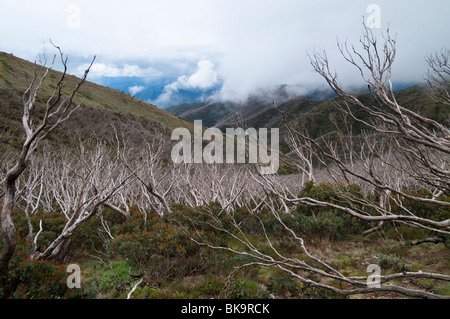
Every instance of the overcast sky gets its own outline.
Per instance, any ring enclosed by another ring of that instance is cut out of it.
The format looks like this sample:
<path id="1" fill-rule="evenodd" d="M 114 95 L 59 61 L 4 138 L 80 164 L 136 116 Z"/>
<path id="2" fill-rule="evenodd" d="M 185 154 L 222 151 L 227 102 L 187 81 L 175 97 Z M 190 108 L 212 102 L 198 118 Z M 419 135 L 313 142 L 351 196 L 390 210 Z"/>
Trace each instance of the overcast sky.
<path id="1" fill-rule="evenodd" d="M 363 17 L 379 24 L 373 29 L 377 34 L 389 27 L 397 36 L 398 53 L 393 72 L 395 81 L 420 81 L 426 69 L 425 57 L 444 47 L 450 48 L 450 0 L 371 1 L 353 0 L 304 1 L 300 0 L 133 0 L 124 1 L 100 0 L 74 1 L 48 0 L 0 0 L 0 49 L 33 61 L 43 49 L 45 43 L 50 52 L 49 38 L 69 55 L 70 72 L 79 74 L 93 54 L 98 56 L 88 80 L 100 83 L 113 79 L 133 79 L 128 86 L 128 92 L 137 96 L 151 87 L 156 91 L 152 101 L 161 106 L 169 105 L 180 90 L 212 93 L 223 98 L 244 98 L 249 92 L 274 85 L 287 84 L 301 91 L 323 85 L 322 79 L 312 70 L 306 53 L 316 50 L 326 50 L 332 65 L 341 76 L 341 81 L 349 85 L 356 83 L 358 76 L 340 56 L 336 47 L 337 39 L 357 44 L 361 34 Z"/>

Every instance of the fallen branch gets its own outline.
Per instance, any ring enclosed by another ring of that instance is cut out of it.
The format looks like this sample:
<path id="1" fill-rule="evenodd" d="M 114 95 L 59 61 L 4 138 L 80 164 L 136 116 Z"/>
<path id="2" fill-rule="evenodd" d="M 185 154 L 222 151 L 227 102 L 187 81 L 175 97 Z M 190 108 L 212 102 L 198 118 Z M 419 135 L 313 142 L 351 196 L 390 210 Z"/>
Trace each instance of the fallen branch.
<path id="1" fill-rule="evenodd" d="M 442 242 L 446 242 L 446 241 L 445 237 L 441 236 L 436 236 L 438 237 L 433 237 L 424 239 L 411 242 L 411 245 L 419 245 L 423 243 L 432 243 L 437 244 Z"/>
<path id="2" fill-rule="evenodd" d="M 141 279 L 140 281 L 136 283 L 134 287 L 132 289 L 127 296 L 127 299 L 130 299 L 131 297 L 131 296 L 137 288 L 143 281 L 145 279 Z"/>

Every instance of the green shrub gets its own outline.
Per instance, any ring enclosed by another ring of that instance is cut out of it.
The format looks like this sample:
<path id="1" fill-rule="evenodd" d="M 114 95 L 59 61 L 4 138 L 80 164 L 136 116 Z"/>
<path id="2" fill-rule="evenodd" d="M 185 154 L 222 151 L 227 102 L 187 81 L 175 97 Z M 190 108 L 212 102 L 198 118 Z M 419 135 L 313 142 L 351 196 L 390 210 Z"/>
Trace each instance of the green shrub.
<path id="1" fill-rule="evenodd" d="M 167 219 L 155 215 L 149 218 L 144 230 L 124 233 L 117 235 L 112 243 L 113 252 L 125 259 L 134 267 L 143 271 L 150 280 L 154 280 L 166 278 L 172 278 L 176 276 L 182 276 L 191 272 L 196 269 L 202 269 L 208 266 L 208 254 L 206 250 L 193 242 L 180 226 L 174 225 Z"/>
<path id="2" fill-rule="evenodd" d="M 160 296 L 161 291 L 157 288 L 152 288 L 148 286 L 145 286 L 141 288 L 137 288 L 131 296 L 131 299 L 158 299 Z"/>
<path id="3" fill-rule="evenodd" d="M 339 299 L 343 297 L 328 289 L 313 287 L 311 285 L 304 283 L 297 283 L 289 273 L 283 272 L 278 272 L 271 276 L 270 280 L 266 285 L 266 289 L 258 292 L 258 297 L 263 299 L 274 298 L 282 298 L 319 299 Z M 332 282 L 331 285 L 337 288 L 343 288 L 343 284 L 339 282 Z M 312 277 L 316 277 L 315 275 L 311 275 Z"/>
<path id="4" fill-rule="evenodd" d="M 214 277 L 215 278 L 205 278 L 202 282 L 199 289 L 200 294 L 204 295 L 208 295 L 216 296 L 220 294 L 224 287 L 224 285 L 221 281 Z"/>
<path id="5" fill-rule="evenodd" d="M 102 264 L 98 272 L 98 275 L 91 279 L 88 283 L 89 285 L 94 286 L 97 292 L 107 292 L 115 288 L 120 286 L 121 283 L 117 281 L 119 280 L 124 283 L 129 282 L 131 278 L 128 274 L 128 265 L 125 260 L 113 261 L 111 265 L 115 273 L 108 267 Z"/>
<path id="6" fill-rule="evenodd" d="M 234 278 L 230 285 L 230 289 L 228 295 L 229 298 L 234 299 L 246 299 L 251 298 L 251 294 L 250 290 L 247 286 L 244 278 Z"/>
<path id="7" fill-rule="evenodd" d="M 272 295 L 276 297 L 289 298 L 298 297 L 300 293 L 300 285 L 295 282 L 290 274 L 284 272 L 282 273 L 277 273 L 272 276 L 271 277 L 269 282 L 266 286 L 268 290 L 263 294 L 260 296 L 266 298 Z"/>
<path id="8" fill-rule="evenodd" d="M 285 217 L 285 223 L 295 231 L 301 234 L 313 235 L 332 240 L 343 240 L 347 238 L 349 234 L 359 234 L 373 225 L 338 210 L 325 207 L 315 207 L 302 204 L 298 204 L 296 210 L 291 217 Z M 349 207 L 350 203 L 344 198 L 346 197 L 355 200 L 361 200 L 364 196 L 359 186 L 352 184 L 345 185 L 341 184 L 323 183 L 316 185 L 312 182 L 307 182 L 298 197 L 307 197 L 322 201 L 340 205 L 344 207 Z M 361 206 L 353 202 L 352 205 Z M 371 212 L 366 209 L 369 214 Z"/>
<path id="9" fill-rule="evenodd" d="M 0 295 L 4 294 L 9 295 L 16 299 L 26 299 L 83 298 L 90 298 L 94 296 L 94 292 L 81 289 L 70 289 L 67 285 L 67 279 L 69 275 L 66 271 L 65 265 L 58 264 L 47 260 L 31 260 L 29 255 L 31 246 L 28 240 L 19 237 L 15 253 L 9 264 L 9 268 L 8 277 L 5 282 L 4 286 L 0 287 Z"/>
<path id="10" fill-rule="evenodd" d="M 410 266 L 405 263 L 400 257 L 394 254 L 386 254 L 380 253 L 382 254 L 379 254 L 376 262 L 382 270 L 392 270 L 396 272 L 401 272 L 410 270 Z"/>

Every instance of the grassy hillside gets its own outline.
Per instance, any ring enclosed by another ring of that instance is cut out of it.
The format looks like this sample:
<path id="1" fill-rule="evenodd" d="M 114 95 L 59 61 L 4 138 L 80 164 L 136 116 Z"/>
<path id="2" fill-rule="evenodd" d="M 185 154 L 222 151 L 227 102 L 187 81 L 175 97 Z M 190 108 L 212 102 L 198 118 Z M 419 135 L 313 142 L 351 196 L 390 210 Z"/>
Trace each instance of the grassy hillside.
<path id="1" fill-rule="evenodd" d="M 230 102 L 206 102 L 204 103 L 187 103 L 179 105 L 172 106 L 165 109 L 169 112 L 172 113 L 192 122 L 195 120 L 202 120 L 205 127 L 213 127 L 217 126 L 218 122 L 225 117 L 231 115 L 238 106 L 238 104 Z"/>
<path id="2" fill-rule="evenodd" d="M 428 118 L 435 120 L 448 126 L 450 123 L 450 108 L 442 103 L 434 101 L 429 95 L 424 85 L 420 84 L 395 92 L 395 96 L 398 103 L 404 107 L 408 108 Z M 324 101 L 316 106 L 310 111 L 299 117 L 291 116 L 288 109 L 286 113 L 288 119 L 292 119 L 300 125 L 306 127 L 313 138 L 317 138 L 323 135 L 327 134 L 336 130 L 336 126 L 331 119 L 332 117 L 338 126 L 344 125 L 340 116 L 340 111 L 336 109 L 332 102 L 339 102 L 339 98 L 332 101 Z M 357 134 L 363 129 L 368 129 L 364 125 L 351 119 L 347 119 L 352 126 L 354 133 Z M 370 95 L 359 95 L 358 98 L 367 105 L 371 105 L 376 103 Z M 363 111 L 354 108 L 354 112 L 359 119 L 369 121 L 369 117 L 367 113 Z M 283 122 L 278 122 L 275 125 L 283 126 Z"/>
<path id="3" fill-rule="evenodd" d="M 146 137 L 150 138 L 154 130 L 166 132 L 178 127 L 185 127 L 192 129 L 192 124 L 151 104 L 142 101 L 122 92 L 85 81 L 74 101 L 79 102 L 84 99 L 84 105 L 73 114 L 72 118 L 67 121 L 52 135 L 52 139 L 66 140 L 76 133 L 82 136 L 94 136 L 101 137 L 111 131 L 114 125 L 120 133 L 130 137 Z M 32 80 L 35 68 L 35 64 L 6 53 L 0 52 L 0 111 L 2 115 L 0 119 L 0 133 L 3 132 L 3 138 L 7 141 L 1 144 L 17 145 L 22 134 L 22 128 L 20 123 L 23 109 L 22 102 L 22 95 Z M 51 71 L 39 92 L 37 102 L 43 104 L 47 100 L 62 74 L 56 71 Z M 64 93 L 68 94 L 75 86 L 79 79 L 74 76 L 67 76 Z M 43 71 L 41 67 L 37 66 L 38 75 Z"/>
<path id="4" fill-rule="evenodd" d="M 271 128 L 275 127 L 280 128 L 284 126 L 281 113 L 275 108 L 272 103 L 267 103 L 266 105 L 262 105 L 260 111 L 245 118 L 245 124 L 249 127 L 262 128 L 260 127 Z M 294 98 L 281 103 L 277 104 L 278 108 L 283 111 L 288 119 L 300 118 L 312 110 L 323 102 L 307 98 L 300 97 L 298 98 Z M 226 124 L 224 120 L 222 126 Z"/>
<path id="5" fill-rule="evenodd" d="M 197 103 L 183 103 L 178 105 L 174 105 L 166 107 L 165 110 L 166 111 L 172 114 L 179 116 L 184 113 L 193 110 L 200 108 L 208 104 L 208 102 L 201 102 Z"/>

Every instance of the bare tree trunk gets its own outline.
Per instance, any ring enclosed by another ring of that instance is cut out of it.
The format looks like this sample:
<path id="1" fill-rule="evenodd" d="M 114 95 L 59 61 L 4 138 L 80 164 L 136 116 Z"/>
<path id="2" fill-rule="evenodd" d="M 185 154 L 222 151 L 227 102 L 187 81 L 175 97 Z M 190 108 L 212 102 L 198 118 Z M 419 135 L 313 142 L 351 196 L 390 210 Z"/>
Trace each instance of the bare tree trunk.
<path id="1" fill-rule="evenodd" d="M 44 81 L 54 65 L 56 54 L 54 56 L 50 68 L 46 68 L 45 63 L 42 67 L 43 74 L 38 78 L 36 65 L 35 67 L 33 80 L 23 95 L 23 110 L 22 123 L 26 138 L 22 145 L 21 152 L 14 165 L 7 173 L 3 181 L 1 181 L 4 191 L 3 205 L 0 218 L 4 247 L 0 256 L 0 280 L 4 282 L 8 269 L 8 265 L 10 260 L 14 254 L 17 243 L 17 238 L 15 226 L 12 219 L 12 213 L 15 203 L 17 194 L 16 181 L 28 166 L 29 156 L 38 146 L 41 141 L 45 138 L 60 124 L 69 118 L 74 111 L 81 106 L 81 103 L 77 104 L 73 104 L 73 99 L 86 78 L 94 59 L 84 75 L 68 97 L 63 98 L 62 91 L 67 69 L 67 58 L 65 58 L 59 47 L 55 47 L 59 53 L 64 70 L 56 86 L 44 106 L 44 116 L 39 121 L 36 111 L 37 106 L 36 101 L 38 92 L 42 87 Z"/>
<path id="2" fill-rule="evenodd" d="M 16 193 L 15 179 L 7 178 L 5 182 L 4 191 L 4 198 L 3 205 L 1 213 L 1 226 L 3 241 L 3 247 L 2 252 L 0 256 L 0 275 L 2 278 L 7 270 L 7 266 L 9 261 L 12 257 L 14 253 L 17 242 L 16 229 L 12 220 L 12 211 L 14 207 L 14 204 Z"/>

